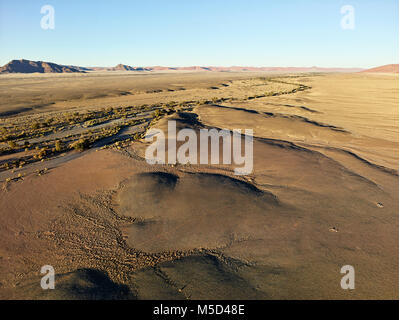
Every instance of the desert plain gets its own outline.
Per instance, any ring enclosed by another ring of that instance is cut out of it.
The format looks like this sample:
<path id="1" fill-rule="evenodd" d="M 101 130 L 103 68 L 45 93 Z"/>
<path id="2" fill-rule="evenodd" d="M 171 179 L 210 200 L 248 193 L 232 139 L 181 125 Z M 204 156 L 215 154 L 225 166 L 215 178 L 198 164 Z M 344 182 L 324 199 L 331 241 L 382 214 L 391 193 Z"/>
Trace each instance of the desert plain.
<path id="1" fill-rule="evenodd" d="M 328 73 L 276 74 L 257 72 L 95 72 L 84 74 L 14 74 L 0 75 L 0 299 L 399 299 L 399 74 L 347 73 Z M 253 129 L 253 171 L 248 175 L 236 176 L 233 166 L 221 164 L 148 164 L 143 156 L 149 143 L 145 140 L 148 129 L 157 128 L 165 131 L 169 120 L 175 120 L 179 129 Z M 42 290 L 40 268 L 45 265 L 53 266 L 56 273 L 56 290 Z M 344 291 L 340 285 L 343 265 L 352 265 L 356 273 L 356 289 Z"/>

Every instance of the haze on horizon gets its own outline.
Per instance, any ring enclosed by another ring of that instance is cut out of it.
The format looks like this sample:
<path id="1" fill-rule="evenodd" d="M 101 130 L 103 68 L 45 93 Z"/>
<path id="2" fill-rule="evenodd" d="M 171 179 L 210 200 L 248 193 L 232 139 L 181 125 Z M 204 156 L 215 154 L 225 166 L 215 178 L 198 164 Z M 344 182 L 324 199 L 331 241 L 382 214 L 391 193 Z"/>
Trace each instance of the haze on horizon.
<path id="1" fill-rule="evenodd" d="M 256 0 L 252 1 L 201 1 L 196 3 L 179 0 L 142 2 L 138 1 L 62 1 L 58 0 L 40 1 L 20 1 L 0 0 L 0 37 L 1 45 L 0 66 L 14 59 L 40 60 L 63 64 L 85 66 L 113 66 L 121 63 L 136 66 L 152 66 L 156 65 L 173 66 L 231 66 L 330 67 L 343 67 L 366 68 L 399 62 L 399 41 L 397 36 L 399 29 L 399 2 L 394 0 L 318 1 L 313 0 L 276 2 Z M 39 24 L 43 16 L 40 12 L 42 6 L 48 4 L 55 8 L 55 30 L 43 30 Z M 355 29 L 345 31 L 341 26 L 341 7 L 345 5 L 352 5 L 355 10 Z"/>

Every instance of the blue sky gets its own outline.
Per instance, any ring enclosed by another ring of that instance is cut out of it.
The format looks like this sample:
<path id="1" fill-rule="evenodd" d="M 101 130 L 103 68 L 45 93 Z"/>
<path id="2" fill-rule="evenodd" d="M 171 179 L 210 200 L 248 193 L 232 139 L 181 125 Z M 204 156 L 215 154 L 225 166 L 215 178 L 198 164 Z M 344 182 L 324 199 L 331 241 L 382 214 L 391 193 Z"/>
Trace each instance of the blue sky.
<path id="1" fill-rule="evenodd" d="M 136 66 L 164 65 L 169 66 L 211 65 L 216 66 L 311 66 L 334 67 L 369 67 L 399 62 L 399 0 L 393 0 L 245 0 L 125 0 L 96 0 L 0 0 L 0 65 L 14 59 L 42 60 L 65 64 L 88 66 L 111 66 L 121 63 Z M 41 17 L 40 8 L 47 3 L 55 8 L 55 30 L 43 30 L 40 25 Z M 342 16 L 340 10 L 343 5 L 352 5 L 355 9 L 355 30 L 342 30 L 340 23 Z"/>

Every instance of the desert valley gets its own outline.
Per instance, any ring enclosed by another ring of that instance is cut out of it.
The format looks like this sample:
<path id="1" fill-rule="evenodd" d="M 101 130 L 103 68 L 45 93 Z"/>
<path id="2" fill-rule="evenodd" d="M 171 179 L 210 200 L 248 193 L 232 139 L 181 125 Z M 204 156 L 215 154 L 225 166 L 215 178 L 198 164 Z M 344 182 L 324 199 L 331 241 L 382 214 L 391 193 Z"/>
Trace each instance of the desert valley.
<path id="1" fill-rule="evenodd" d="M 370 70 L 347 69 L 233 68 L 200 67 L 182 68 L 117 66 L 97 69 L 16 60 L 0 69 L 0 299 L 320 299 L 398 299 L 399 285 L 399 193 L 399 68 L 396 64 Z M 170 120 L 175 121 L 178 129 L 253 129 L 253 171 L 247 175 L 234 175 L 234 166 L 227 164 L 148 164 L 145 157 L 150 129 L 159 129 L 166 133 Z M 52 265 L 56 272 L 56 290 L 42 290 L 40 285 L 42 265 Z M 356 290 L 342 290 L 340 268 L 351 264 L 356 270 Z"/>

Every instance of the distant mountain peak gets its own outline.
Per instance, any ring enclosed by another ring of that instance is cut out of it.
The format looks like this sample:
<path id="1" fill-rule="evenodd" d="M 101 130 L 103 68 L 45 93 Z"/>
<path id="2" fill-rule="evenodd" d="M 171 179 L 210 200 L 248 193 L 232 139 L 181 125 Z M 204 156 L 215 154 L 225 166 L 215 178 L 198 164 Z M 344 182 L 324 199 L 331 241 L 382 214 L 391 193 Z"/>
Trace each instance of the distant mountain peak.
<path id="1" fill-rule="evenodd" d="M 85 72 L 70 66 L 59 65 L 54 63 L 39 61 L 32 61 L 24 59 L 18 60 L 13 60 L 8 63 L 0 68 L 0 73 L 66 73 Z"/>

